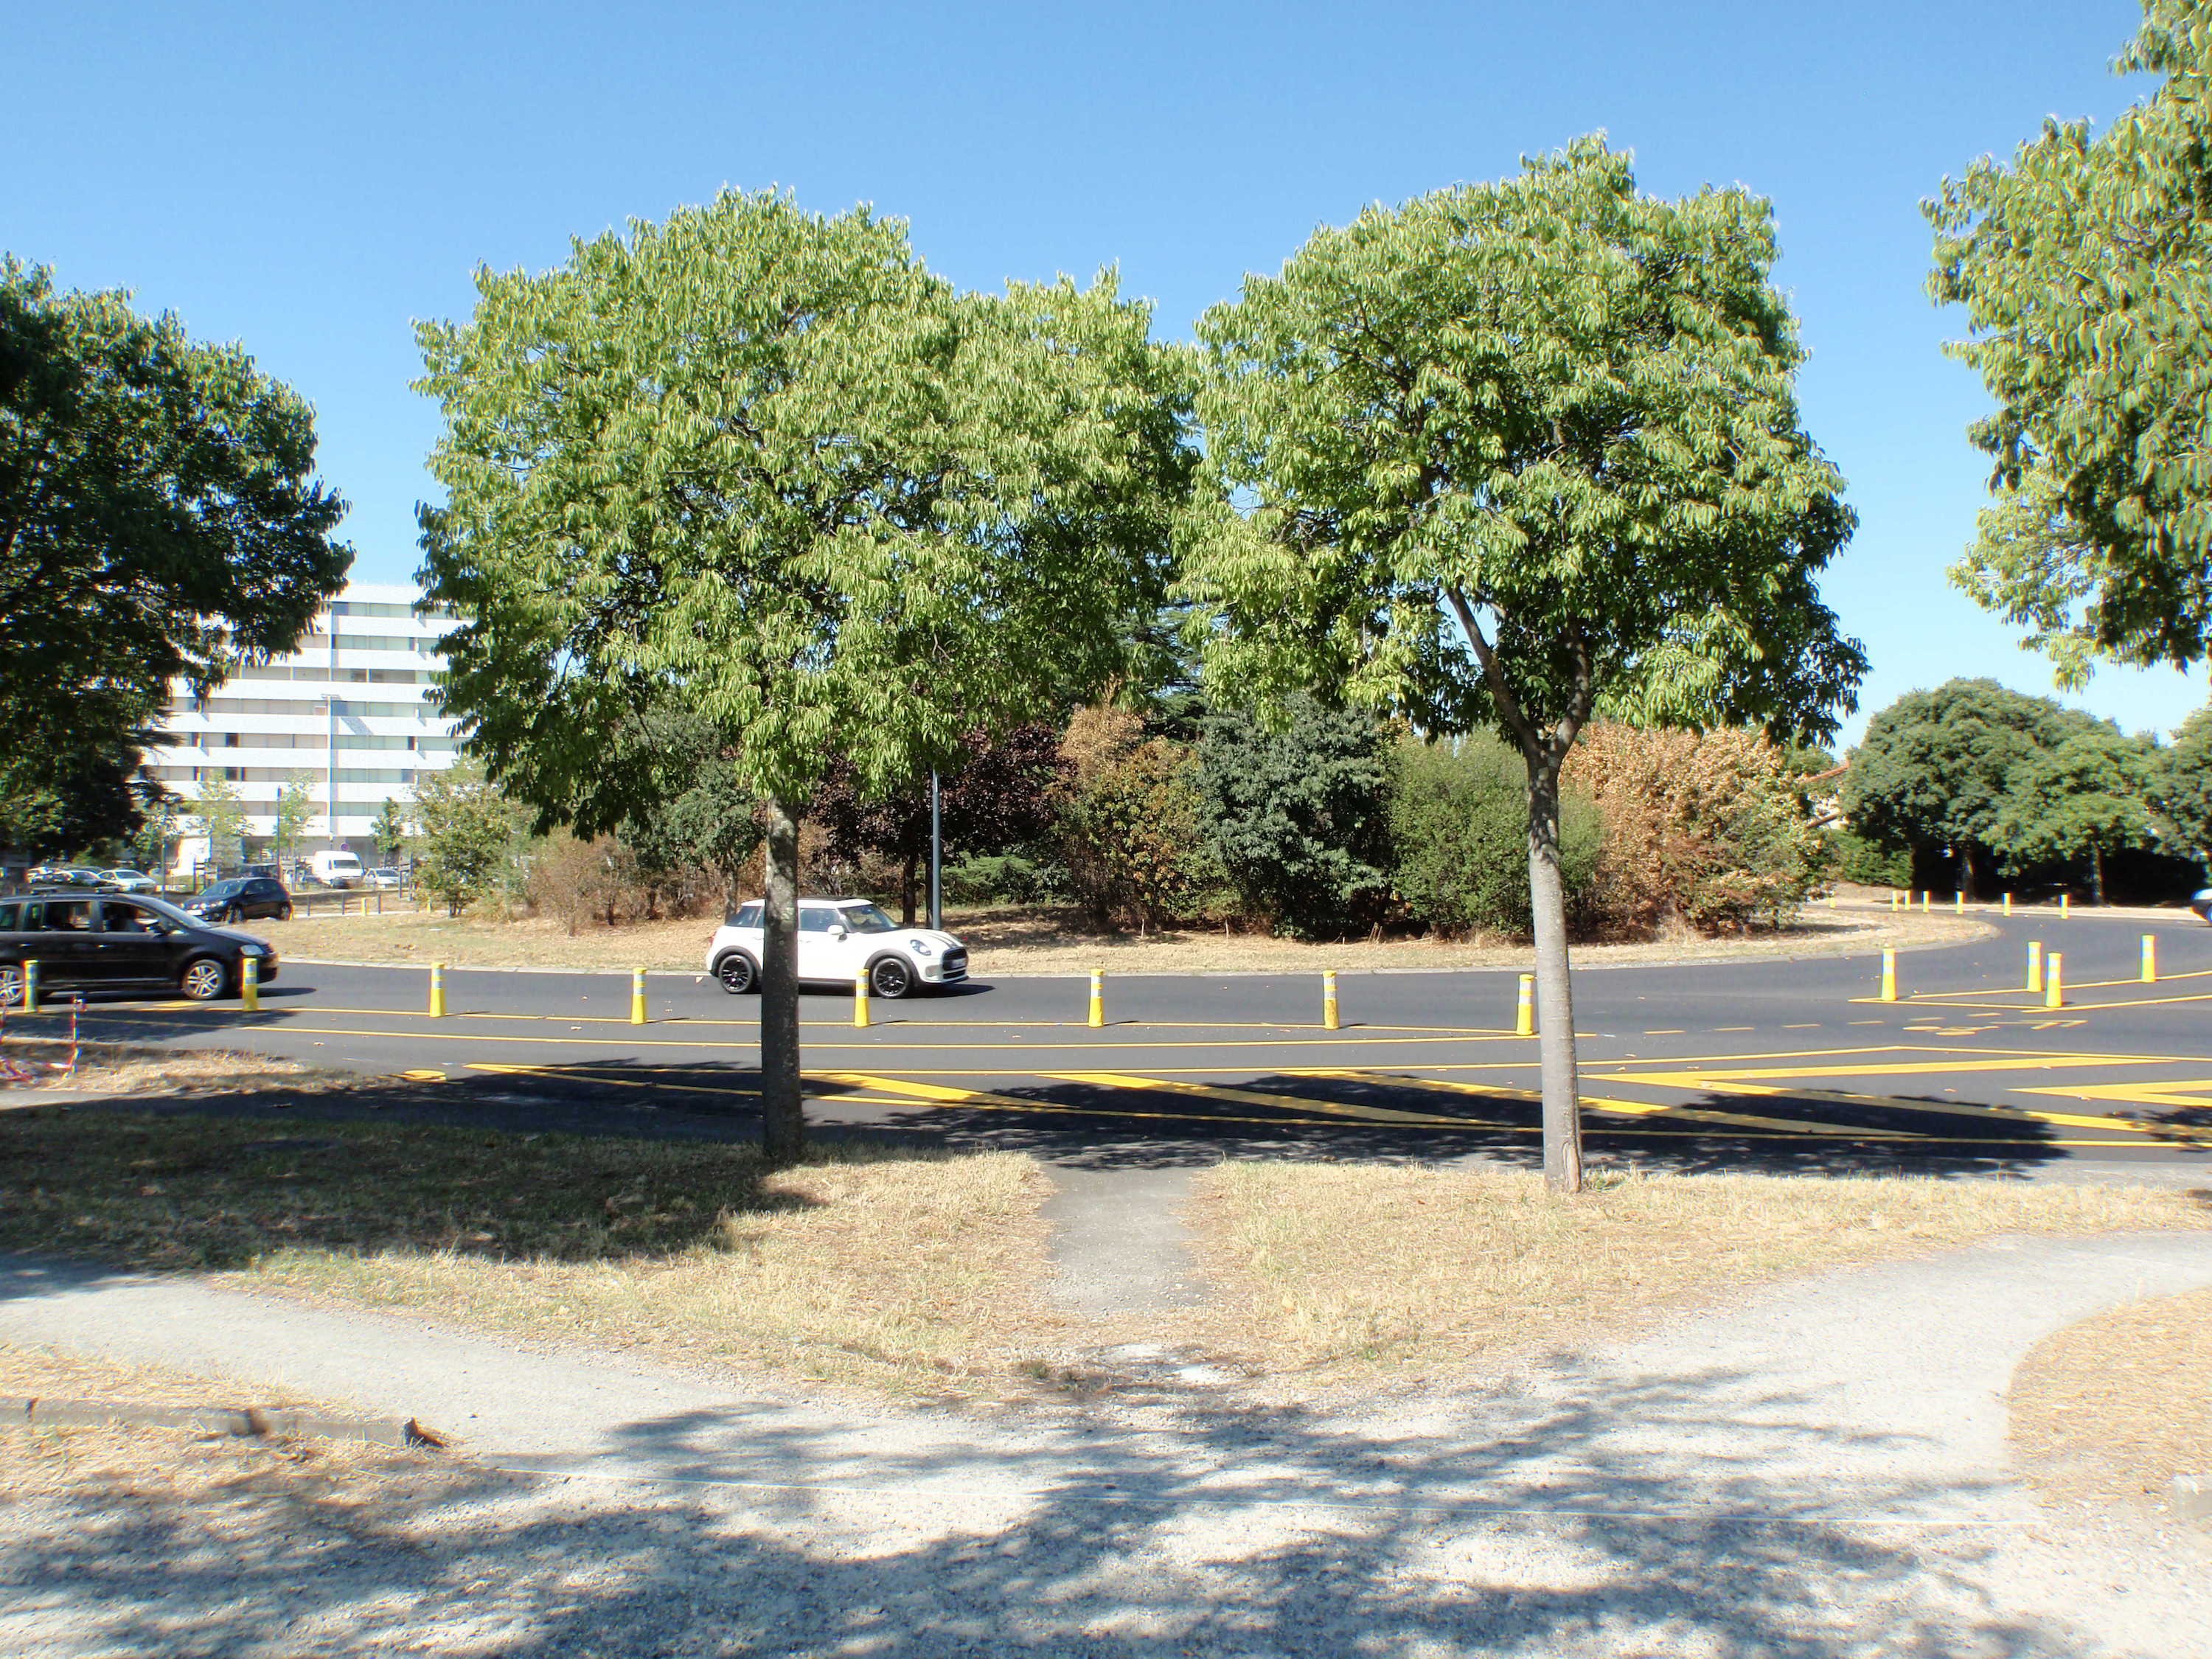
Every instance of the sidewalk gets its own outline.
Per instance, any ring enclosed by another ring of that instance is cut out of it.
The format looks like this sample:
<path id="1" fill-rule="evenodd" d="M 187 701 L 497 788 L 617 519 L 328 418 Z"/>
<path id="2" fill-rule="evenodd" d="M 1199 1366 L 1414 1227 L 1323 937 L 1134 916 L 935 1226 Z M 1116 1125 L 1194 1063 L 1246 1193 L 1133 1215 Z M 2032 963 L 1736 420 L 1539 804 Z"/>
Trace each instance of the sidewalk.
<path id="1" fill-rule="evenodd" d="M 587 1352 L 529 1351 L 404 1319 L 325 1310 L 198 1284 L 15 1260 L 0 1262 L 0 1339 L 167 1364 L 422 1419 L 488 1466 L 565 1478 L 495 1513 L 449 1518 L 440 1535 L 481 1581 L 469 1616 L 506 1595 L 520 1624 L 604 1653 L 712 1651 L 707 1634 L 771 1596 L 775 1652 L 836 1652 L 852 1606 L 900 1608 L 880 1652 L 1412 1652 L 1944 1654 L 2199 1656 L 2212 1613 L 2202 1540 L 2079 1533 L 2048 1515 L 2007 1477 L 2002 1393 L 2013 1365 L 2042 1335 L 2114 1303 L 2212 1284 L 2212 1238 L 2153 1235 L 1998 1241 L 1961 1253 L 1809 1279 L 1498 1387 L 1334 1413 L 1259 1406 L 1217 1388 L 1132 1389 L 1133 1399 L 990 1418 L 825 1407 Z M 674 1492 L 691 1521 L 653 1530 L 653 1569 L 554 1621 L 509 1559 L 518 1525 L 569 1571 L 597 1572 Z M 32 1552 L 0 1533 L 0 1601 L 31 1595 L 47 1632 L 66 1614 L 97 1629 L 120 1588 L 62 1541 Z M 148 1559 L 144 1594 L 253 1596 Z M 650 1599 L 668 1575 L 720 1587 L 677 1615 Z M 445 1573 L 409 1620 L 462 1617 Z M 357 1651 L 375 1623 L 363 1612 L 325 1650 Z"/>

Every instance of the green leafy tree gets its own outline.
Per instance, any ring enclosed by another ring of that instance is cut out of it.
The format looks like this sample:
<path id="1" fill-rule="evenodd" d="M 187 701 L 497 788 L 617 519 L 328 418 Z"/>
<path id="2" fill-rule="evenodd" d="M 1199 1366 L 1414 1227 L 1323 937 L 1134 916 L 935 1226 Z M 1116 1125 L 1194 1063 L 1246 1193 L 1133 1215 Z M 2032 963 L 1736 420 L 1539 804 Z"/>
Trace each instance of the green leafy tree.
<path id="1" fill-rule="evenodd" d="M 2090 866 L 2095 902 L 2106 903 L 2106 860 L 2109 853 L 2153 847 L 2157 836 L 2150 800 L 2157 763 L 2148 744 L 2107 726 L 2066 737 L 2053 748 L 2032 758 L 2013 780 L 1997 817 L 1996 834 L 2008 852 L 2024 860 L 2087 858 Z"/>
<path id="2" fill-rule="evenodd" d="M 2172 743 L 2158 756 L 2159 764 L 2153 781 L 2156 805 L 2170 829 L 2170 838 L 2208 868 L 2212 868 L 2212 708 L 2195 712 L 2179 729 Z"/>
<path id="3" fill-rule="evenodd" d="M 144 801 L 139 827 L 130 842 L 140 868 L 166 884 L 172 860 L 172 850 L 179 832 L 179 817 L 176 798 L 164 791 Z"/>
<path id="4" fill-rule="evenodd" d="M 280 866 L 289 866 L 296 855 L 317 811 L 314 794 L 315 781 L 309 774 L 296 771 L 278 789 L 272 823 L 271 850 Z"/>
<path id="5" fill-rule="evenodd" d="M 1528 794 L 1525 764 L 1518 750 L 1480 730 L 1448 742 L 1404 741 L 1395 757 L 1397 774 L 1390 798 L 1390 824 L 1395 854 L 1395 885 L 1409 915 L 1446 933 L 1480 931 L 1527 937 L 1533 928 L 1528 870 Z M 1604 823 L 1586 793 L 1569 787 L 1562 793 L 1559 837 L 1561 878 L 1571 915 L 1584 908 L 1595 882 L 1604 841 Z"/>
<path id="6" fill-rule="evenodd" d="M 209 861 L 217 871 L 237 868 L 243 862 L 242 844 L 248 823 L 245 807 L 233 785 L 217 771 L 203 781 L 190 824 L 194 834 L 207 840 Z"/>
<path id="7" fill-rule="evenodd" d="M 449 915 L 457 915 L 471 903 L 501 889 L 512 872 L 520 828 L 519 811 L 474 761 L 462 760 L 447 769 L 419 772 L 415 787 L 415 823 L 422 850 L 415 877 L 420 888 L 447 904 Z"/>
<path id="8" fill-rule="evenodd" d="M 129 836 L 154 788 L 138 775 L 140 757 L 176 678 L 200 690 L 222 679 L 240 655 L 290 650 L 343 578 L 351 553 L 331 538 L 345 503 L 312 476 L 315 446 L 312 410 L 294 392 L 260 374 L 240 348 L 194 343 L 174 316 L 140 317 L 125 293 L 57 293 L 46 270 L 0 254 L 0 615 L 8 620 L 0 678 L 0 836 L 46 851 Z"/>
<path id="9" fill-rule="evenodd" d="M 1269 918 L 1281 932 L 1302 938 L 1336 937 L 1379 922 L 1391 895 L 1389 795 L 1392 773 L 1390 738 L 1385 725 L 1369 710 L 1325 708 L 1307 696 L 1290 700 L 1288 724 L 1275 731 L 1249 714 L 1218 714 L 1205 720 L 1194 778 L 1201 823 L 1224 871 L 1248 911 Z"/>
<path id="10" fill-rule="evenodd" d="M 1984 679 L 1954 679 L 1932 690 L 1911 692 L 1875 715 L 1850 761 L 1841 801 L 1851 830 L 1879 846 L 1929 858 L 1950 848 L 1960 890 L 1972 898 L 1995 856 L 2020 843 L 1997 823 L 2009 791 L 2025 767 L 2072 733 L 2094 727 L 2089 716 L 2065 709 L 2051 699 L 2029 697 Z"/>
<path id="11" fill-rule="evenodd" d="M 2114 67 L 2165 77 L 2152 97 L 2094 137 L 2087 124 L 2051 121 L 2007 164 L 1984 159 L 1926 207 L 1936 231 L 1933 296 L 1966 307 L 1972 336 L 1947 349 L 1978 371 L 1997 408 L 1970 429 L 1973 442 L 1991 458 L 1993 502 L 1954 580 L 1986 607 L 2028 629 L 2028 644 L 2051 655 L 2062 684 L 2079 684 L 2097 656 L 2131 664 L 2200 661 L 2212 621 L 2212 8 L 2203 0 L 2146 0 L 2144 26 Z"/>
<path id="12" fill-rule="evenodd" d="M 964 732 L 1002 730 L 1065 708 L 1120 666 L 1126 623 L 1160 603 L 1168 524 L 1188 471 L 1182 360 L 1150 343 L 1146 307 L 1119 300 L 1111 279 L 963 295 L 914 259 L 903 227 L 859 210 L 832 219 L 807 214 L 783 196 L 724 194 L 710 204 L 576 246 L 566 264 L 543 275 L 480 273 L 472 319 L 422 328 L 426 391 L 441 403 L 446 428 L 431 460 L 448 505 L 425 514 L 426 585 L 466 618 L 448 638 L 447 702 L 495 776 L 551 823 L 593 836 L 635 810 L 604 769 L 608 731 L 680 709 L 711 726 L 731 787 L 759 803 L 767 845 L 762 1060 L 765 1147 L 780 1162 L 802 1150 L 795 949 L 798 824 L 838 757 L 882 794 L 954 759 Z"/>
<path id="13" fill-rule="evenodd" d="M 372 842 L 381 861 L 386 865 L 395 865 L 406 849 L 410 836 L 406 814 L 396 799 L 386 798 L 372 823 L 370 832 Z"/>
<path id="14" fill-rule="evenodd" d="M 1425 733 L 1493 729 L 1521 751 L 1528 786 L 1528 866 L 1541 1004 L 1546 1171 L 1555 1188 L 1580 1187 L 1577 1093 L 1560 855 L 1560 770 L 1584 725 L 1601 707 L 1643 721 L 1759 721 L 1784 736 L 1825 737 L 1864 669 L 1814 586 L 1853 526 L 1837 474 L 1800 428 L 1792 378 L 1802 355 L 1786 301 L 1767 278 L 1776 252 L 1768 204 L 1735 188 L 1666 202 L 1638 193 L 1629 161 L 1592 137 L 1496 184 L 1453 188 L 1317 233 L 1275 277 L 1256 277 L 1200 324 L 1212 368 L 1198 403 L 1217 487 L 1187 529 L 1190 592 L 1206 606 L 1208 678 L 1236 697 L 1268 707 L 1302 688 L 1401 713 Z"/>

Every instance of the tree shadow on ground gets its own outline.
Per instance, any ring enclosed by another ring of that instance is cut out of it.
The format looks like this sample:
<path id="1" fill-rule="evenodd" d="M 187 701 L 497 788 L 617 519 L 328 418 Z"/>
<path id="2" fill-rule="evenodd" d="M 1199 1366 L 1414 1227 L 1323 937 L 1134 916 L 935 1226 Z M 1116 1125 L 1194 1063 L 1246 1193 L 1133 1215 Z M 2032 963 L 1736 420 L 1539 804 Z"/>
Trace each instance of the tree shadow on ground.
<path id="1" fill-rule="evenodd" d="M 427 1652 L 625 1655 L 866 1653 L 900 1659 L 1015 1652 L 1107 1656 L 1719 1654 L 1765 1659 L 1838 1659 L 1869 1654 L 2061 1659 L 2111 1652 L 2086 1608 L 2077 1621 L 2021 1613 L 2007 1523 L 2023 1513 L 2008 1488 L 1941 1468 L 1935 1447 L 1835 1421 L 1832 1401 L 1787 1395 L 1738 1373 L 1695 1369 L 1650 1376 L 1565 1372 L 1545 1397 L 1482 1399 L 1410 1427 L 1345 1423 L 1302 1410 L 1233 1407 L 1198 1395 L 969 1431 L 922 1418 L 863 1431 L 765 1407 L 684 1413 L 614 1427 L 600 1455 L 526 1478 L 462 1462 L 441 1478 L 385 1480 L 362 1502 L 168 1505 L 89 1479 L 61 1498 L 19 1504 L 0 1562 L 1 1630 L 34 1631 L 46 1650 L 324 1656 L 404 1644 Z"/>

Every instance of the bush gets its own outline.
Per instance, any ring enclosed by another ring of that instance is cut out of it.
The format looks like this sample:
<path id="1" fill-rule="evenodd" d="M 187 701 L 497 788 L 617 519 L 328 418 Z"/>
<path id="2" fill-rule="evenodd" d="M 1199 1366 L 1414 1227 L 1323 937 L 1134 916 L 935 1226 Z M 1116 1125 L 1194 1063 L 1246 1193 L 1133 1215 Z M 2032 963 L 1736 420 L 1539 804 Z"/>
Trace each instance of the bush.
<path id="1" fill-rule="evenodd" d="M 1667 926 L 1685 926 L 1703 933 L 1744 927 L 1756 918 L 1780 926 L 1817 883 L 1823 847 L 1788 771 L 1784 753 L 1760 733 L 1729 728 L 1705 733 L 1601 724 L 1587 732 L 1570 763 L 1571 775 L 1595 798 L 1604 821 L 1604 841 L 1594 901 L 1599 922 L 1609 931 L 1646 937 Z"/>
<path id="2" fill-rule="evenodd" d="M 1452 933 L 1481 930 L 1526 937 L 1532 927 L 1528 859 L 1528 800 L 1525 768 L 1520 757 L 1492 736 L 1471 735 L 1453 744 L 1407 741 L 1397 747 L 1390 826 L 1397 853 L 1396 889 L 1409 915 L 1433 927 Z M 1561 852 L 1571 927 L 1580 923 L 1595 875 L 1604 830 L 1588 798 L 1570 790 L 1562 800 Z"/>
<path id="3" fill-rule="evenodd" d="M 1826 866 L 1840 881 L 1877 887 L 1907 888 L 1913 886 L 1911 854 L 1906 850 L 1889 851 L 1848 830 L 1836 830 L 1829 837 Z"/>
<path id="4" fill-rule="evenodd" d="M 1203 913 L 1217 902 L 1221 875 L 1201 833 L 1191 750 L 1163 738 L 1146 739 L 1138 716 L 1110 706 L 1078 709 L 1060 748 L 1071 773 L 1060 792 L 1059 828 L 1072 896 L 1094 921 L 1139 931 Z"/>
<path id="5" fill-rule="evenodd" d="M 967 904 L 1003 903 L 1028 905 L 1055 902 L 1067 896 L 1067 872 L 1052 860 L 1022 853 L 963 856 L 945 864 L 943 873 L 944 890 L 948 902 Z"/>
<path id="6" fill-rule="evenodd" d="M 1389 903 L 1390 752 L 1388 732 L 1372 715 L 1361 711 L 1332 710 L 1300 697 L 1285 731 L 1270 732 L 1249 714 L 1217 714 L 1206 721 L 1194 781 L 1208 840 L 1243 907 L 1293 937 L 1339 937 L 1378 922 Z"/>

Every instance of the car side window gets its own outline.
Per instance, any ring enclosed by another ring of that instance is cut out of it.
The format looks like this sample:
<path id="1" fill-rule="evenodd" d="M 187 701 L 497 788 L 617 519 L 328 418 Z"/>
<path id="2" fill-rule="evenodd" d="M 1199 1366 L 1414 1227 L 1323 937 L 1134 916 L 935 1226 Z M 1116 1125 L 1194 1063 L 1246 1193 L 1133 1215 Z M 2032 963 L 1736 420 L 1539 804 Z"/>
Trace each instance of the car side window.
<path id="1" fill-rule="evenodd" d="M 102 906 L 102 926 L 105 932 L 114 933 L 164 933 L 170 931 L 165 919 L 153 915 L 136 905 L 107 902 Z"/>
<path id="2" fill-rule="evenodd" d="M 743 928 L 756 928 L 763 926 L 763 908 L 760 902 L 744 903 L 730 917 L 729 925 Z"/>
<path id="3" fill-rule="evenodd" d="M 48 900 L 27 906 L 26 931 L 52 933 L 89 931 L 91 924 L 91 902 L 87 900 Z"/>
<path id="4" fill-rule="evenodd" d="M 16 931 L 20 921 L 21 907 L 15 903 L 0 904 L 0 933 Z"/>
<path id="5" fill-rule="evenodd" d="M 799 913 L 799 931 L 805 933 L 826 933 L 835 918 L 835 913 L 828 907 L 802 907 Z"/>

